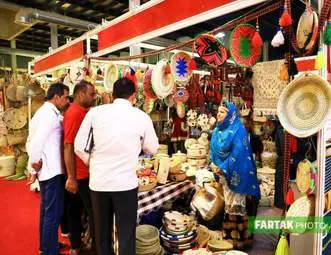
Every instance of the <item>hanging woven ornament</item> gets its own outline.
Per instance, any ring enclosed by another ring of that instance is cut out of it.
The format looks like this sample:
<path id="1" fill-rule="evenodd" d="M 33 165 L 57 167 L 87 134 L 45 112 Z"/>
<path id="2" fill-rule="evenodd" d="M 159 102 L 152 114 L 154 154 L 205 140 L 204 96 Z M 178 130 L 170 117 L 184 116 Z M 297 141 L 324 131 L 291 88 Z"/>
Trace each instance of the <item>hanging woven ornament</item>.
<path id="1" fill-rule="evenodd" d="M 319 70 L 325 67 L 325 59 L 322 48 L 319 48 L 317 56 L 315 60 L 315 66 L 314 66 L 316 70 Z"/>
<path id="2" fill-rule="evenodd" d="M 296 35 L 296 40 L 298 48 L 303 52 L 311 50 L 314 46 L 317 40 L 318 34 L 318 28 L 319 26 L 318 21 L 318 17 L 316 12 L 314 12 L 309 2 L 310 1 L 307 1 L 305 10 L 300 17 L 297 28 Z"/>
<path id="3" fill-rule="evenodd" d="M 329 17 L 327 22 L 327 26 L 325 30 L 324 37 L 324 43 L 327 45 L 331 45 L 331 10 L 329 13 Z"/>
<path id="4" fill-rule="evenodd" d="M 272 47 L 279 47 L 279 46 L 284 44 L 285 40 L 284 36 L 280 27 L 277 32 L 273 38 L 271 42 Z"/>
<path id="5" fill-rule="evenodd" d="M 231 34 L 230 39 L 230 52 L 233 59 L 237 65 L 244 67 L 250 67 L 254 65 L 259 59 L 261 55 L 261 47 L 254 47 L 252 44 L 252 38 L 255 34 L 256 30 L 255 27 L 249 24 L 240 24 L 235 28 Z"/>
<path id="6" fill-rule="evenodd" d="M 256 48 L 263 46 L 263 41 L 259 32 L 259 25 L 258 20 L 257 18 L 256 25 L 256 30 L 252 38 L 252 46 Z"/>
<path id="7" fill-rule="evenodd" d="M 288 11 L 286 3 L 285 3 L 284 7 L 284 11 L 279 21 L 279 25 L 282 27 L 286 27 L 291 26 L 293 22 L 292 19 L 292 18 Z"/>

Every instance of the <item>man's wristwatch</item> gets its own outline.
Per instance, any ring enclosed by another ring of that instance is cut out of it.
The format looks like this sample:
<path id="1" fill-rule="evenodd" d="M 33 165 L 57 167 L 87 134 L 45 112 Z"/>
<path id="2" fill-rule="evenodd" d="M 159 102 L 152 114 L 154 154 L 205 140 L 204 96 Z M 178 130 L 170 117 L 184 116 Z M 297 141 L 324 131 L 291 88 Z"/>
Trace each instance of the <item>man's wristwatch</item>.
<path id="1" fill-rule="evenodd" d="M 30 173 L 33 175 L 37 175 L 37 172 L 35 170 L 31 170 Z"/>

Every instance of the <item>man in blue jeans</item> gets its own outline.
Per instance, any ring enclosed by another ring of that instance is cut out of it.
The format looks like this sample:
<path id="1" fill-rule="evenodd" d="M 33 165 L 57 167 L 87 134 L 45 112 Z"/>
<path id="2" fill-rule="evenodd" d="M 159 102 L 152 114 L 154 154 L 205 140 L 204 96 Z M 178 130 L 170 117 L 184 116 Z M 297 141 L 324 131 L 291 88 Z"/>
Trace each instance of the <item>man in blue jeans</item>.
<path id="1" fill-rule="evenodd" d="M 64 187 L 64 172 L 62 156 L 62 138 L 63 133 L 62 122 L 63 118 L 61 111 L 66 108 L 69 102 L 69 88 L 65 85 L 61 83 L 55 83 L 50 86 L 47 92 L 47 100 L 34 115 L 31 121 L 29 129 L 29 136 L 27 142 L 27 151 L 29 155 L 29 179 L 28 183 L 33 183 L 38 178 L 40 186 L 40 194 L 41 198 L 40 209 L 40 253 L 46 255 L 58 255 L 58 228 L 63 211 Z"/>

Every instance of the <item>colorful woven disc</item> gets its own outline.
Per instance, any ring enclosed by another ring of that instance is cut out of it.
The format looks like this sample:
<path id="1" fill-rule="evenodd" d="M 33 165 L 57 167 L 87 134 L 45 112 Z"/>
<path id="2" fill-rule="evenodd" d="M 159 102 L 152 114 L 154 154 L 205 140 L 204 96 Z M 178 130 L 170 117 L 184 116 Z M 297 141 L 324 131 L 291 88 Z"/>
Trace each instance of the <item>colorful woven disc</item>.
<path id="1" fill-rule="evenodd" d="M 208 64 L 212 66 L 219 66 L 223 64 L 226 60 L 228 58 L 228 54 L 227 50 L 217 38 L 212 35 L 208 34 L 205 34 L 200 36 L 200 37 L 196 39 L 194 44 L 195 50 L 204 61 Z"/>
<path id="2" fill-rule="evenodd" d="M 231 35 L 230 40 L 230 52 L 233 59 L 237 64 L 243 67 L 249 67 L 254 65 L 259 59 L 262 51 L 261 47 L 253 47 L 251 42 L 256 30 L 252 25 L 246 24 L 241 24 L 234 29 Z"/>

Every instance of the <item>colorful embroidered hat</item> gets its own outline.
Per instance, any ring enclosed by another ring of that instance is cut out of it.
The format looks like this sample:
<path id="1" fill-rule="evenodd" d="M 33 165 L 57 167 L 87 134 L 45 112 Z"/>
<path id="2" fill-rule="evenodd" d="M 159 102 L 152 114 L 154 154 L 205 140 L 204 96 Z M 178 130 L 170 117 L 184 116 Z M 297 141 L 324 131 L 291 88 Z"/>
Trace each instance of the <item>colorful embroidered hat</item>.
<path id="1" fill-rule="evenodd" d="M 229 55 L 227 51 L 227 50 L 217 38 L 210 34 L 204 34 L 199 37 L 195 40 L 194 45 L 195 50 L 204 61 L 208 64 L 212 66 L 219 66 L 221 65 L 228 59 Z"/>
<path id="2" fill-rule="evenodd" d="M 192 70 L 190 70 L 189 65 L 192 59 L 190 55 L 184 52 L 178 52 L 172 57 L 171 62 L 171 67 L 172 73 L 175 79 L 175 81 L 180 82 L 187 82 L 189 79 L 192 73 Z"/>
<path id="3" fill-rule="evenodd" d="M 261 47 L 253 47 L 252 43 L 252 39 L 256 31 L 255 27 L 251 25 L 247 24 L 241 24 L 236 27 L 231 34 L 230 39 L 230 52 L 233 59 L 237 64 L 243 67 L 249 67 L 254 65 L 259 59 L 261 55 L 261 51 L 262 51 Z"/>

